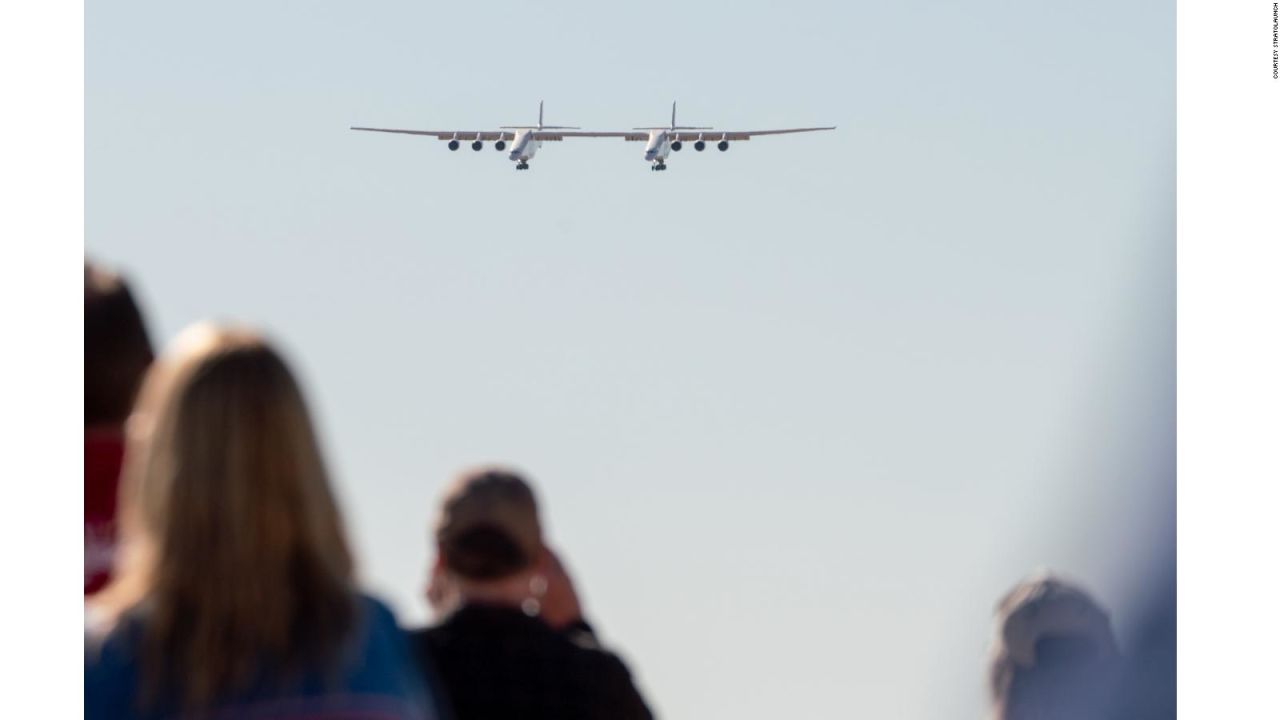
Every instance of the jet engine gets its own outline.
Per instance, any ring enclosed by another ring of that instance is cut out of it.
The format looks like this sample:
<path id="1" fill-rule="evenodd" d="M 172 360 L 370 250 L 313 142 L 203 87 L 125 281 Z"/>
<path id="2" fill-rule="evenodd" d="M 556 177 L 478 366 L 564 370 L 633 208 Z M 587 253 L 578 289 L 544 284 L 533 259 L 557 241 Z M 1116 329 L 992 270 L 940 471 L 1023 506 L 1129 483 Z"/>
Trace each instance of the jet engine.
<path id="1" fill-rule="evenodd" d="M 449 150 L 454 151 L 458 150 L 460 146 L 459 140 L 454 139 L 449 141 L 448 146 Z"/>
<path id="2" fill-rule="evenodd" d="M 678 140 L 671 142 L 671 150 L 677 152 L 681 150 L 683 146 L 682 142 Z"/>
<path id="3" fill-rule="evenodd" d="M 694 149 L 699 152 L 704 151 L 706 147 L 706 143 L 702 140 L 697 140 L 694 145 Z"/>
<path id="4" fill-rule="evenodd" d="M 717 145 L 718 149 L 723 152 L 728 150 L 729 146 L 729 142 L 726 140 L 721 140 Z"/>
<path id="5" fill-rule="evenodd" d="M 497 151 L 501 151 L 505 150 L 506 146 L 506 141 L 500 139 L 495 142 L 494 146 Z"/>
<path id="6" fill-rule="evenodd" d="M 482 150 L 483 146 L 483 142 L 479 140 L 475 140 L 471 145 L 471 146 L 474 151 L 478 151 Z"/>

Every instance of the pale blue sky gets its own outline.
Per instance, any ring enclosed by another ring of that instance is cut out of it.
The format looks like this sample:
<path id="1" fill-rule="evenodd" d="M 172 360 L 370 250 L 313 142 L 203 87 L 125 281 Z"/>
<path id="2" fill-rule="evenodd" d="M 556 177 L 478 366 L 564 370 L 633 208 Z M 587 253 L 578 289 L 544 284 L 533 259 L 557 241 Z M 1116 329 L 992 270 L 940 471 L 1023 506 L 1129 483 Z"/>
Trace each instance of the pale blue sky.
<path id="1" fill-rule="evenodd" d="M 368 580 L 410 624 L 422 621 L 428 518 L 442 485 L 456 469 L 487 460 L 517 463 L 537 479 L 553 539 L 564 549 L 599 628 L 626 657 L 656 708 L 671 718 L 978 718 L 985 710 L 982 684 L 992 605 L 1005 589 L 1036 566 L 1052 566 L 1084 581 L 1117 610 L 1139 574 L 1154 526 L 1172 513 L 1174 375 L 1174 15 L 1171 1 L 713 2 L 635 4 L 360 2 L 89 3 L 86 9 L 86 251 L 132 273 L 159 339 L 210 315 L 263 325 L 282 341 L 308 384 Z M 835 133 L 751 140 L 723 153 L 674 153 L 667 173 L 648 172 L 638 144 L 604 139 L 546 144 L 526 174 L 493 150 L 448 152 L 438 140 L 348 132 L 348 125 L 479 128 L 532 122 L 543 98 L 550 123 L 609 129 L 664 123 L 676 98 L 682 123 L 738 129 L 836 124 Z"/>

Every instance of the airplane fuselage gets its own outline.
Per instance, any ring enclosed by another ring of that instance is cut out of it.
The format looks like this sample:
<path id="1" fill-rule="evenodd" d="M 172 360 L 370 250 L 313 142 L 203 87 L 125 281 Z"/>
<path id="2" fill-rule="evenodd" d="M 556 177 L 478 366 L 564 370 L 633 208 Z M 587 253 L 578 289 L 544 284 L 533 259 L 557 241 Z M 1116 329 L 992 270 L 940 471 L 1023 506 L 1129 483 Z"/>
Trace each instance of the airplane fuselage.
<path id="1" fill-rule="evenodd" d="M 534 156 L 541 145 L 541 141 L 537 140 L 531 129 L 520 129 L 515 131 L 515 135 L 512 144 L 512 148 L 509 154 L 509 159 L 514 162 L 525 163 Z"/>
<path id="2" fill-rule="evenodd" d="M 663 130 L 653 130 L 649 132 L 649 137 L 644 156 L 645 160 L 657 164 L 663 164 L 671 152 L 671 143 L 667 132 Z"/>

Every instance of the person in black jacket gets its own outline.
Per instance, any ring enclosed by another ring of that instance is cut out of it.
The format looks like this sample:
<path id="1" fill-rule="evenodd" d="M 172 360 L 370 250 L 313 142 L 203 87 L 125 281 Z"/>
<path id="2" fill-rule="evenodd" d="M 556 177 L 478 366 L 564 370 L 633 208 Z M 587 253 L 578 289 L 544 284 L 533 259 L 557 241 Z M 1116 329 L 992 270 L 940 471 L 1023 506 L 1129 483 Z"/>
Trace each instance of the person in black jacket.
<path id="1" fill-rule="evenodd" d="M 516 473 L 499 469 L 483 469 L 462 475 L 445 496 L 435 530 L 437 553 L 427 598 L 443 619 L 437 626 L 410 632 L 410 643 L 424 670 L 444 691 L 458 720 L 522 718 L 528 720 L 648 719 L 653 716 L 635 686 L 624 662 L 600 646 L 591 626 L 584 621 L 572 583 L 556 555 L 544 544 L 536 503 L 531 487 Z"/>

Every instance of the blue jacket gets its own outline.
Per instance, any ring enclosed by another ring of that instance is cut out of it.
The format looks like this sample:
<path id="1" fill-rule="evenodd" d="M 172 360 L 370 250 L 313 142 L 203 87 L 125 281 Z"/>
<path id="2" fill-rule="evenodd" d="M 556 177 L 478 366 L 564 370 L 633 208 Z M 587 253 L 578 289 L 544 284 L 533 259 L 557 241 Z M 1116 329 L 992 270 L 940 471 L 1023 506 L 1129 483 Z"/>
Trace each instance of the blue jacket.
<path id="1" fill-rule="evenodd" d="M 277 678 L 262 678 L 252 689 L 218 703 L 211 711 L 200 715 L 201 720 L 223 720 L 228 719 L 265 720 L 370 718 L 376 720 L 435 720 L 437 715 L 431 694 L 423 685 L 421 672 L 417 669 L 391 612 L 375 599 L 361 596 L 358 603 L 358 620 L 337 673 L 315 671 L 282 689 Z M 137 704 L 140 681 L 138 662 L 142 623 L 136 616 L 123 621 L 100 642 L 86 642 L 85 663 L 85 719 L 90 720 L 165 720 L 184 717 L 175 699 L 163 700 L 143 712 Z M 168 695 L 178 697 L 176 690 Z"/>

